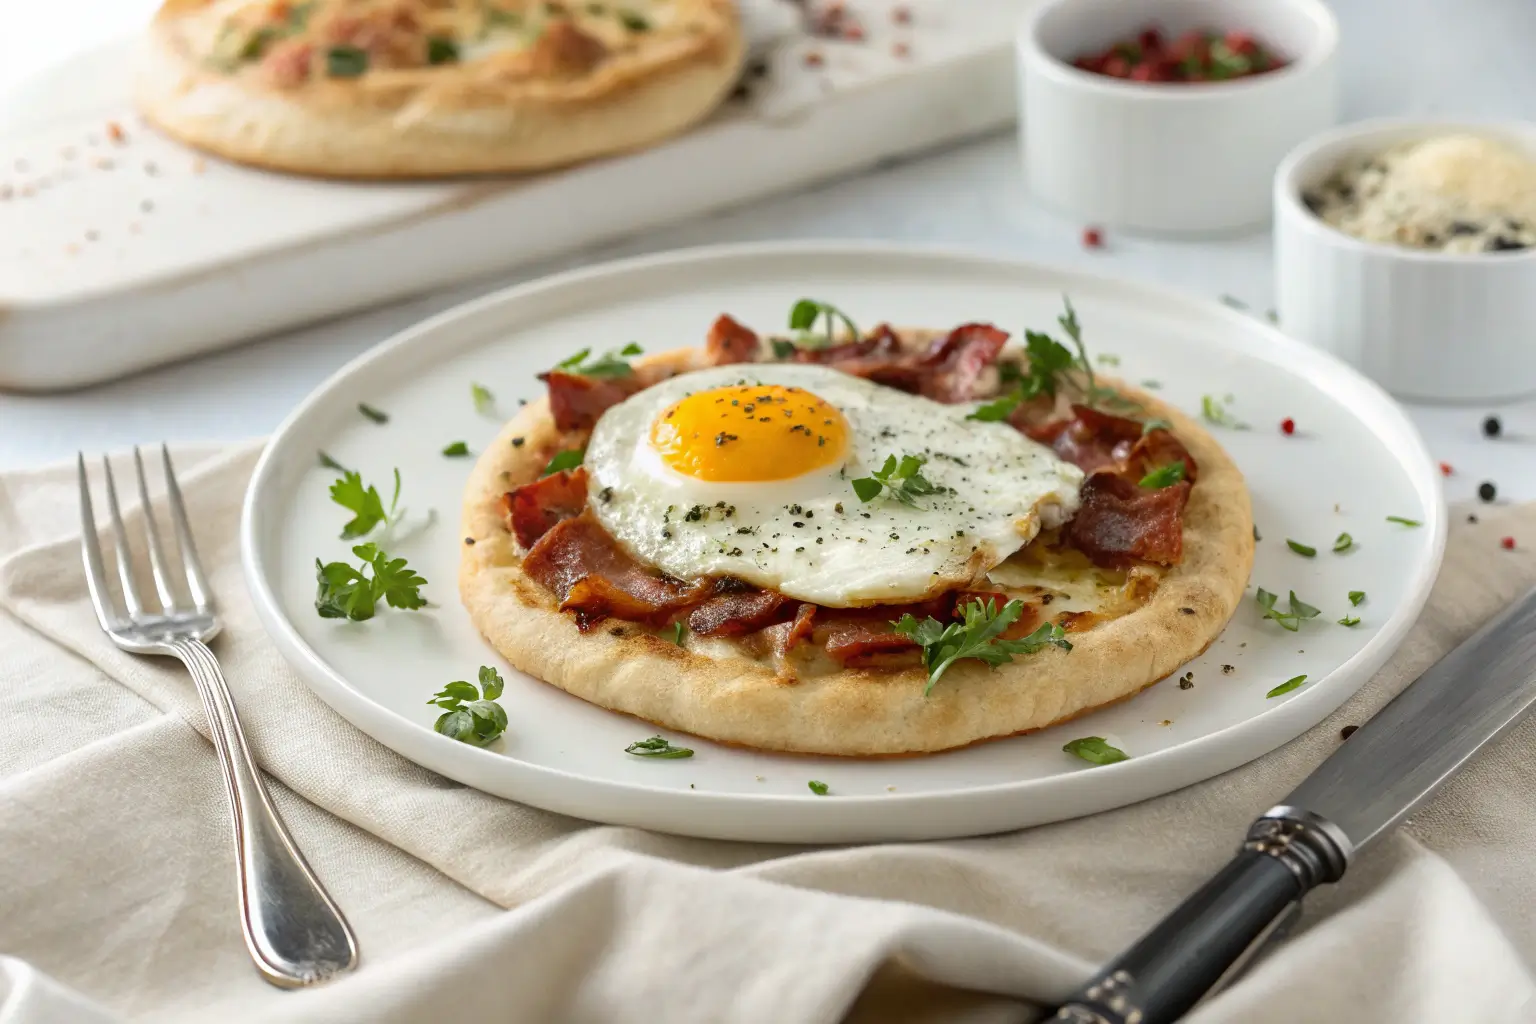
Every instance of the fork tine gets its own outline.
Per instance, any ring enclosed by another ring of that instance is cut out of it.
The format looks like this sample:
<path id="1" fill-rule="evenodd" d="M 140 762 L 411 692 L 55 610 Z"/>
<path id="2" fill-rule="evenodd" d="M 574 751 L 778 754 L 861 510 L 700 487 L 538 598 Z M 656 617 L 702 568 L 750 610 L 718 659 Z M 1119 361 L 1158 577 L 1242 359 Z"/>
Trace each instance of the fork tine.
<path id="1" fill-rule="evenodd" d="M 146 525 L 148 550 L 157 594 L 162 609 L 169 614 L 175 605 L 175 595 L 168 576 L 157 525 L 148 492 L 140 448 L 135 445 L 134 456 L 138 489 Z"/>
<path id="2" fill-rule="evenodd" d="M 106 577 L 97 532 L 83 452 L 77 455 L 77 461 L 80 496 L 82 539 L 82 554 L 90 597 L 99 622 L 104 631 L 110 631 L 119 617 L 106 584 Z"/>
<path id="3" fill-rule="evenodd" d="M 181 553 L 190 594 L 198 611 L 204 613 L 210 612 L 212 607 L 210 591 L 197 554 L 188 523 L 181 493 L 174 473 L 167 446 L 162 444 L 162 458 L 172 522 Z"/>
<path id="4" fill-rule="evenodd" d="M 132 619 L 140 617 L 145 612 L 137 590 L 125 528 L 121 517 L 112 469 L 108 457 L 103 455 L 110 523 L 112 528 L 117 567 L 128 617 Z"/>

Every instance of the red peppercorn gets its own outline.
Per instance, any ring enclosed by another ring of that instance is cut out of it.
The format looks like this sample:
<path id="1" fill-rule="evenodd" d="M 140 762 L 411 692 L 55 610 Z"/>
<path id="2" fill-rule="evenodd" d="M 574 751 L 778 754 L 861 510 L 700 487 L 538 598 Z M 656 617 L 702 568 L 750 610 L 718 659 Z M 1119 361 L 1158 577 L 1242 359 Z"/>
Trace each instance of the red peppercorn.
<path id="1" fill-rule="evenodd" d="M 893 45 L 893 52 L 896 57 L 904 60 L 910 56 L 910 48 L 908 44 L 904 42 L 898 42 Z"/>
<path id="2" fill-rule="evenodd" d="M 1500 542 L 1502 547 L 1507 550 L 1513 550 L 1515 547 L 1515 539 L 1511 536 L 1507 536 L 1502 538 Z"/>
<path id="3" fill-rule="evenodd" d="M 863 28 L 857 24 L 849 24 L 843 31 L 843 38 L 849 41 L 859 42 L 864 40 L 865 36 Z"/>
<path id="4" fill-rule="evenodd" d="M 1110 77 L 1125 78 L 1129 76 L 1131 69 L 1129 62 L 1122 56 L 1117 54 L 1107 58 L 1102 65 L 1101 73 Z"/>
<path id="5" fill-rule="evenodd" d="M 1439 468 L 1443 476 L 1449 476 L 1453 474 L 1453 467 L 1448 463 L 1443 461 L 1439 463 Z"/>
<path id="6" fill-rule="evenodd" d="M 106 131 L 110 140 L 116 143 L 120 143 L 124 141 L 126 136 L 120 125 L 114 121 L 108 121 L 106 127 Z"/>
<path id="7" fill-rule="evenodd" d="M 804 65 L 809 68 L 817 68 L 823 65 L 824 59 L 819 52 L 812 51 L 806 54 L 803 59 Z"/>
<path id="8" fill-rule="evenodd" d="M 1082 239 L 1082 243 L 1086 248 L 1093 249 L 1101 248 L 1103 244 L 1102 232 L 1097 227 L 1088 227 L 1083 230 Z"/>
<path id="9" fill-rule="evenodd" d="M 892 19 L 895 23 L 904 25 L 912 23 L 912 12 L 906 5 L 898 5 L 892 9 L 891 14 Z"/>
<path id="10" fill-rule="evenodd" d="M 1292 418 L 1288 417 L 1281 421 L 1280 428 L 1282 433 L 1288 436 L 1293 435 L 1296 429 L 1295 423 Z"/>

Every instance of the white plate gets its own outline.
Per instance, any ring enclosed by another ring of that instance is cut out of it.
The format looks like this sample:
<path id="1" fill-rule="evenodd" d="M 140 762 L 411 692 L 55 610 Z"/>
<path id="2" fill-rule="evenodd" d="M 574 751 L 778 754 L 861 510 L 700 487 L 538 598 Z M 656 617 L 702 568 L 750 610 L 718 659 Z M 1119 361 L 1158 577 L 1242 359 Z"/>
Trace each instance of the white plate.
<path id="1" fill-rule="evenodd" d="M 1446 528 L 1437 472 L 1408 419 L 1381 390 L 1335 359 L 1223 306 L 1142 286 L 1025 263 L 880 245 L 795 243 L 703 249 L 643 258 L 562 275 L 498 293 L 432 319 L 355 360 L 317 390 L 282 424 L 256 469 L 245 503 L 241 552 L 257 610 L 274 640 L 319 696 L 359 728 L 417 763 L 488 792 L 578 817 L 700 836 L 766 841 L 821 842 L 921 839 L 1000 831 L 1105 810 L 1192 784 L 1262 755 L 1323 719 L 1388 659 L 1425 602 L 1442 556 Z M 1130 701 L 1049 731 L 935 756 L 867 761 L 751 753 L 674 735 L 698 752 L 692 759 L 656 762 L 627 756 L 624 747 L 657 731 L 645 723 L 596 708 L 508 668 L 477 635 L 456 597 L 460 492 L 472 460 L 441 457 L 443 445 L 462 439 L 478 452 L 500 425 L 472 409 L 471 381 L 491 387 L 503 412 L 541 390 L 533 375 L 581 347 L 603 348 L 637 340 L 651 350 L 700 343 L 712 318 L 724 310 L 761 329 L 781 326 L 794 299 L 809 295 L 836 302 L 859 320 L 942 326 L 988 319 L 1015 331 L 1052 326 L 1065 291 L 1078 309 L 1091 352 L 1121 356 L 1117 372 L 1133 382 L 1155 377 L 1172 403 L 1196 411 L 1202 395 L 1235 396 L 1230 408 L 1254 429 L 1216 431 L 1249 479 L 1260 533 L 1253 583 L 1280 594 L 1292 589 L 1324 614 L 1293 634 L 1261 619 L 1251 598 L 1207 653 L 1188 664 L 1195 686 L 1181 690 L 1173 676 Z M 337 533 L 347 514 L 329 502 L 318 448 L 382 484 L 396 466 L 404 478 L 403 505 L 438 511 L 438 524 L 397 549 L 430 580 L 426 612 L 385 611 L 364 625 L 319 619 L 313 608 L 315 560 L 349 556 Z M 481 663 L 498 665 L 507 677 L 508 735 L 488 751 L 434 734 L 428 697 L 446 681 L 472 678 Z M 1098 768 L 1061 752 L 1063 742 L 1085 735 L 1107 736 L 1132 758 Z M 1368 592 L 1356 629 L 1337 626 L 1351 589 Z M 1265 699 L 1268 689 L 1303 672 L 1309 683 L 1284 697 Z M 359 400 L 384 409 L 392 419 L 381 427 L 357 414 Z M 1355 549 L 1340 556 L 1329 550 L 1341 530 L 1353 534 Z M 1288 536 L 1318 548 L 1311 560 L 1287 550 Z M 1423 521 L 1418 529 L 1389 524 L 1389 514 Z M 1283 437 L 1277 424 L 1294 416 L 1297 435 Z M 832 795 L 817 798 L 806 783 L 827 782 Z"/>

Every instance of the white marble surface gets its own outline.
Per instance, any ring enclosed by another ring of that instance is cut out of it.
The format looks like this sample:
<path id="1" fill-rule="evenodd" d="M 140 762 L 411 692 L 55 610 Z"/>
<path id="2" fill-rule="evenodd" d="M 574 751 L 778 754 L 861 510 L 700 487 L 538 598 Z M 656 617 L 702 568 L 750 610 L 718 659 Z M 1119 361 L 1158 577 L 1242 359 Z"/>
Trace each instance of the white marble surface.
<path id="1" fill-rule="evenodd" d="M 1111 236 L 1105 249 L 1090 253 L 1080 246 L 1080 225 L 1040 208 L 1026 196 L 1011 135 L 879 169 L 805 193 L 772 199 L 499 279 L 285 334 L 232 351 L 89 390 L 53 396 L 0 395 L 0 470 L 55 461 L 74 454 L 142 442 L 238 439 L 268 433 L 303 395 L 352 356 L 422 317 L 494 288 L 562 267 L 681 246 L 769 238 L 882 238 L 948 245 L 1098 269 L 1106 273 L 1157 281 L 1193 293 L 1236 296 L 1261 312 L 1272 304 L 1271 263 L 1267 233 L 1229 239 L 1172 242 Z M 1536 108 L 1536 65 L 1529 61 L 1528 42 L 1536 37 L 1536 4 L 1528 0 L 1480 0 L 1451 9 L 1438 0 L 1340 0 L 1335 4 L 1344 32 L 1345 117 L 1408 114 L 1481 117 L 1531 117 Z M 1496 480 L 1502 498 L 1536 499 L 1536 401 L 1496 409 L 1411 407 L 1435 455 L 1456 468 L 1446 485 L 1451 500 L 1471 497 L 1482 480 Z M 64 19 L 89 7 L 107 9 L 114 20 L 140 16 L 141 0 L 69 0 L 56 5 L 24 5 Z M 1496 411 L 1504 417 L 1505 437 L 1496 443 L 1483 440 L 1478 429 L 1484 415 Z M 0 87 L 15 79 L 9 52 L 0 49 Z"/>

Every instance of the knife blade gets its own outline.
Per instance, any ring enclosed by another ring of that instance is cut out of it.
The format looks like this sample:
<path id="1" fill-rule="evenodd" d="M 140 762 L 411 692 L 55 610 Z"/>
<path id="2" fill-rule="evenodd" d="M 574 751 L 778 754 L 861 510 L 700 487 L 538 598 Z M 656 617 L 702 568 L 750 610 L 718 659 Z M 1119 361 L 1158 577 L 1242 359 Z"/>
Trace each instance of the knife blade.
<path id="1" fill-rule="evenodd" d="M 1303 896 L 1317 885 L 1337 882 L 1356 853 L 1406 816 L 1487 744 L 1512 727 L 1536 706 L 1536 590 L 1531 590 L 1429 669 L 1351 736 L 1283 801 L 1255 821 L 1235 859 L 1057 1010 L 1054 1020 L 1079 1024 L 1155 1024 L 1176 1019 L 1204 997 L 1231 981 L 1264 943 L 1277 936 L 1298 912 Z"/>

